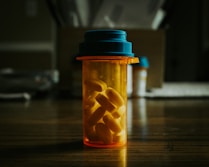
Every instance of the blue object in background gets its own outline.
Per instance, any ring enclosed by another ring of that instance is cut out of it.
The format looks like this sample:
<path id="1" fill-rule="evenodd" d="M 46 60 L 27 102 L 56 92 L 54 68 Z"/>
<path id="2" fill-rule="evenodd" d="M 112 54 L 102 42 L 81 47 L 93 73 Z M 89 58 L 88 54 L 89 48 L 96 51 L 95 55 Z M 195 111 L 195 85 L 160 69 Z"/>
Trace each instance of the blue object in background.
<path id="1" fill-rule="evenodd" d="M 139 56 L 139 60 L 140 62 L 138 64 L 140 67 L 149 68 L 149 62 L 147 57 L 145 56 Z"/>

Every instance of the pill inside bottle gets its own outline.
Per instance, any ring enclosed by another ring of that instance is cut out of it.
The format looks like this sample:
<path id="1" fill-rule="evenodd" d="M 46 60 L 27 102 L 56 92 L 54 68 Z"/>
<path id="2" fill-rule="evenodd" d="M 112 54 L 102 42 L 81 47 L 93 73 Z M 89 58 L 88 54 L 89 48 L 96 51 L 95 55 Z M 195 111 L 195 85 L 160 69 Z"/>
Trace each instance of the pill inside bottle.
<path id="1" fill-rule="evenodd" d="M 127 64 L 136 63 L 138 62 L 138 58 L 134 57 L 132 50 L 132 46 L 130 42 L 126 41 L 126 32 L 121 30 L 92 30 L 86 32 L 84 42 L 80 44 L 79 50 L 80 54 L 77 58 L 78 60 L 82 60 L 82 83 L 83 113 L 83 141 L 85 145 L 93 147 L 109 148 L 110 147 L 118 147 L 126 145 L 127 141 L 127 90 Z"/>

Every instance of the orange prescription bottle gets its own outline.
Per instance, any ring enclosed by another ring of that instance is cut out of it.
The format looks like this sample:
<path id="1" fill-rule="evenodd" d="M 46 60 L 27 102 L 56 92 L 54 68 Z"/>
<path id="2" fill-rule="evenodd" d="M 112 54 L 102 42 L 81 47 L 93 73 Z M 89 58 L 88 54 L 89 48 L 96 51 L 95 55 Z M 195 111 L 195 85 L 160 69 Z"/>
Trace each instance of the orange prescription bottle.
<path id="1" fill-rule="evenodd" d="M 85 145 L 95 147 L 107 148 L 124 146 L 127 142 L 127 118 L 126 114 L 127 110 L 127 64 L 138 63 L 139 61 L 132 52 L 132 43 L 126 40 L 126 32 L 122 30 L 106 30 L 101 29 L 97 30 L 90 30 L 85 33 L 84 40 L 79 46 L 79 53 L 76 60 L 82 60 L 82 87 L 83 109 L 83 141 Z"/>

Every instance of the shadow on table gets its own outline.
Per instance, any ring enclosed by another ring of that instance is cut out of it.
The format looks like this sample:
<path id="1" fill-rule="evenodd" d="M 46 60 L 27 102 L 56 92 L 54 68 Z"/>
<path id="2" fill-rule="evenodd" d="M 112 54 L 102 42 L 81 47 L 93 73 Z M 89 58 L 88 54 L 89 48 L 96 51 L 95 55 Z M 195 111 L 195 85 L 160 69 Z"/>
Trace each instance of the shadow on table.
<path id="1" fill-rule="evenodd" d="M 82 140 L 78 140 L 80 141 L 67 142 L 50 144 L 37 145 L 21 146 L 17 146 L 9 148 L 1 149 L 0 150 L 2 154 L 0 159 L 5 158 L 12 158 L 24 156 L 33 156 L 37 155 L 46 154 L 70 153 L 80 151 L 82 151 L 84 148 Z"/>

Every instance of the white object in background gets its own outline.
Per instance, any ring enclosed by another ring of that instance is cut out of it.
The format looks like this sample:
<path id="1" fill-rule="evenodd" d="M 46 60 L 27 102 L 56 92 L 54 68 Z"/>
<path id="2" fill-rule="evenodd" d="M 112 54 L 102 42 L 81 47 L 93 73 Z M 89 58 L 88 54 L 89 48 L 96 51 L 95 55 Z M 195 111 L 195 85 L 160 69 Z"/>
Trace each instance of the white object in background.
<path id="1" fill-rule="evenodd" d="M 130 28 L 132 28 L 153 29 L 154 26 L 155 30 L 160 23 L 164 16 L 162 12 L 158 12 L 158 11 L 162 6 L 165 0 L 133 0 L 129 1 L 123 0 L 104 0 L 106 1 L 101 1 L 101 5 L 98 9 L 98 13 L 95 13 L 95 17 L 91 26 L 96 28 L 101 27 L 101 28 L 105 27 L 109 27 L 113 28 L 115 27 Z M 132 11 L 137 11 L 137 15 L 135 12 Z"/>
<path id="2" fill-rule="evenodd" d="M 80 18 L 81 24 L 81 26 L 86 27 L 89 25 L 89 12 L 90 14 L 89 7 L 89 2 L 85 0 L 76 0 L 73 2 L 75 2 L 77 9 L 77 16 L 81 17 Z"/>
<path id="3" fill-rule="evenodd" d="M 168 83 L 163 83 L 163 84 L 162 88 L 153 88 L 151 92 L 147 92 L 146 95 L 146 97 L 153 98 L 208 98 L 209 96 L 209 82 L 166 82 Z"/>
<path id="4" fill-rule="evenodd" d="M 133 96 L 138 97 L 144 97 L 146 94 L 146 89 L 147 73 L 147 69 L 143 68 L 137 68 L 139 67 L 135 68 L 134 67 L 133 74 L 133 79 L 134 77 L 133 83 L 134 81 L 133 86 Z"/>
<path id="5" fill-rule="evenodd" d="M 134 65 L 133 66 L 133 91 L 132 95 L 135 97 L 144 97 L 146 94 L 146 90 L 147 74 L 147 69 L 149 68 L 149 64 L 148 59 L 146 56 L 139 56 L 139 63 Z"/>
<path id="6" fill-rule="evenodd" d="M 165 12 L 161 9 L 159 9 L 156 13 L 155 17 L 154 18 L 151 26 L 153 30 L 154 29 L 155 30 L 159 28 L 160 24 L 164 18 L 165 16 Z"/>

